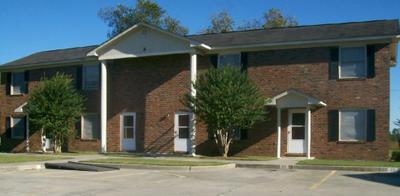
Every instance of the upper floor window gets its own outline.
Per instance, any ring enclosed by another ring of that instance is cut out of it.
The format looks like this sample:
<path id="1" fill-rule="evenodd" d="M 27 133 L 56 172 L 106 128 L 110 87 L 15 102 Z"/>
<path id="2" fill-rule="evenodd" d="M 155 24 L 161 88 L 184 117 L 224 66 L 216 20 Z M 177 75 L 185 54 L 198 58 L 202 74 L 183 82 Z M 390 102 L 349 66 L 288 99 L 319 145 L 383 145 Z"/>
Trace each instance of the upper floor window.
<path id="1" fill-rule="evenodd" d="M 22 94 L 27 92 L 27 89 L 25 76 L 25 72 L 15 72 L 11 73 L 11 84 L 10 88 L 11 92 L 11 95 L 17 95 Z"/>
<path id="2" fill-rule="evenodd" d="M 341 47 L 340 50 L 339 61 L 340 59 L 339 68 L 339 78 L 363 78 L 367 76 L 367 57 L 366 47 L 362 46 L 363 47 Z"/>
<path id="3" fill-rule="evenodd" d="M 239 53 L 235 53 L 231 54 L 222 54 L 218 56 L 218 68 L 231 67 L 235 67 L 240 69 L 241 67 L 241 54 Z"/>
<path id="4" fill-rule="evenodd" d="M 87 66 L 83 66 L 83 89 L 86 90 L 97 90 L 99 87 L 99 66 L 97 65 L 85 65 Z"/>

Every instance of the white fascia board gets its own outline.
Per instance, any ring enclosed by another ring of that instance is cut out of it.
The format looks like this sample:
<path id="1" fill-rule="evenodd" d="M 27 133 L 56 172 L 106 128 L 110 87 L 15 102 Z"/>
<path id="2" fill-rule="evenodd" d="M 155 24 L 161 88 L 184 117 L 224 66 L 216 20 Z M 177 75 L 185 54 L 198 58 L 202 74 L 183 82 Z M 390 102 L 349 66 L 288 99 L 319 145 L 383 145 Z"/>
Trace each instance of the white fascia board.
<path id="1" fill-rule="evenodd" d="M 258 48 L 269 47 L 273 48 L 278 47 L 283 47 L 281 48 L 287 47 L 303 45 L 313 45 L 311 44 L 318 45 L 329 44 L 341 42 L 363 41 L 372 41 L 376 40 L 385 41 L 389 41 L 394 38 L 398 36 L 394 35 L 391 35 L 389 36 L 378 36 L 364 37 L 356 38 L 340 39 L 336 39 L 305 41 L 281 42 L 275 43 L 255 44 L 242 45 L 234 46 L 214 47 L 213 46 L 213 51 L 219 50 L 238 49 L 245 49 Z"/>
<path id="2" fill-rule="evenodd" d="M 140 55 L 126 54 L 113 57 L 106 57 L 100 56 L 99 59 L 100 61 L 103 60 L 123 59 L 124 58 L 136 58 L 140 57 L 157 56 L 168 55 L 175 54 L 179 54 L 192 53 L 195 51 L 193 50 L 182 50 L 180 51 L 173 51 L 163 52 L 151 53 L 147 53 L 143 55 Z"/>

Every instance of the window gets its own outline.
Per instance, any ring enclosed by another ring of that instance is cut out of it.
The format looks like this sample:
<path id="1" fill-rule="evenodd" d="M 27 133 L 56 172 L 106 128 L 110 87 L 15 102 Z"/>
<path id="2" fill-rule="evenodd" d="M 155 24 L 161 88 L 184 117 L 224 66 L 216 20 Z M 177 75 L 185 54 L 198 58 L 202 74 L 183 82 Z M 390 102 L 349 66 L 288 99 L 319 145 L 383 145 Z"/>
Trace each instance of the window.
<path id="1" fill-rule="evenodd" d="M 366 47 L 343 47 L 341 48 L 340 49 L 340 56 L 339 73 L 339 77 L 342 78 L 361 78 L 366 77 L 367 73 L 366 51 Z"/>
<path id="2" fill-rule="evenodd" d="M 15 117 L 11 118 L 11 123 L 12 127 L 11 132 L 11 138 L 14 139 L 23 139 L 25 138 L 26 130 L 26 118 L 24 117 Z"/>
<path id="3" fill-rule="evenodd" d="M 126 139 L 134 139 L 135 137 L 135 115 L 133 114 L 124 114 L 123 117 L 122 128 L 123 134 L 123 138 Z"/>
<path id="4" fill-rule="evenodd" d="M 219 55 L 218 58 L 218 68 L 230 67 L 241 68 L 241 55 L 240 53 L 236 53 L 234 54 L 227 54 Z"/>
<path id="5" fill-rule="evenodd" d="M 25 80 L 25 72 L 13 72 L 11 75 L 11 95 L 18 95 L 24 93 L 28 92 L 27 91 Z"/>
<path id="6" fill-rule="evenodd" d="M 87 66 L 83 66 L 83 84 L 84 90 L 97 90 L 99 86 L 99 66 L 97 65 L 85 65 Z"/>
<path id="7" fill-rule="evenodd" d="M 83 140 L 84 139 L 100 139 L 100 128 L 99 115 L 97 114 L 87 114 L 83 116 L 83 120 L 82 123 L 83 123 L 81 136 Z"/>
<path id="8" fill-rule="evenodd" d="M 339 113 L 339 140 L 342 141 L 363 141 L 366 139 L 367 125 L 367 114 L 366 110 L 340 110 Z"/>
<path id="9" fill-rule="evenodd" d="M 292 117 L 291 132 L 291 139 L 305 139 L 305 113 L 292 113 Z"/>
<path id="10" fill-rule="evenodd" d="M 190 133 L 189 135 L 190 129 L 189 131 L 190 122 L 190 118 L 189 114 L 179 114 L 178 117 L 178 137 L 181 138 L 189 138 Z"/>

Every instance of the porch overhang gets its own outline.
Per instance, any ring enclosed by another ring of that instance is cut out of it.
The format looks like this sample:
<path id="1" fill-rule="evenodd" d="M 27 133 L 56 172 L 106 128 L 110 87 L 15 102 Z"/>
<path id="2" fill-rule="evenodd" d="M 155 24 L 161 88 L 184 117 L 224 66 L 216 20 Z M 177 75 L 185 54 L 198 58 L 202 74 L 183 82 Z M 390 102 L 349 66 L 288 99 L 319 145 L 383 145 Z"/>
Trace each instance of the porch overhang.
<path id="1" fill-rule="evenodd" d="M 297 90 L 293 89 L 289 89 L 275 96 L 267 102 L 266 100 L 266 104 L 268 106 L 275 106 L 281 108 L 287 108 L 306 107 L 325 107 L 327 104 L 323 102 L 323 101 L 313 97 L 305 94 Z"/>

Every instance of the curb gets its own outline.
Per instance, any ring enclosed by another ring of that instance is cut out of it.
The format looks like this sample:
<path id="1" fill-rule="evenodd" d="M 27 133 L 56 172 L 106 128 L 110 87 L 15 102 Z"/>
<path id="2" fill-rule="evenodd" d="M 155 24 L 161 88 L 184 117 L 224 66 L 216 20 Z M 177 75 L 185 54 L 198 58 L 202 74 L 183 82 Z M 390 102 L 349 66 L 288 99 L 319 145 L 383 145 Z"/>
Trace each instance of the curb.
<path id="1" fill-rule="evenodd" d="M 236 164 L 236 168 L 242 168 L 269 169 L 295 169 L 316 170 L 334 170 L 351 171 L 355 171 L 374 172 L 400 172 L 400 168 L 392 167 L 368 167 L 348 166 L 337 166 L 317 165 L 278 165 L 258 164 Z"/>
<path id="2" fill-rule="evenodd" d="M 191 171 L 195 171 L 213 169 L 225 169 L 236 168 L 236 164 L 232 163 L 224 164 L 225 165 L 207 166 L 168 166 L 148 165 L 144 165 L 136 164 L 138 165 L 132 164 L 116 164 L 98 163 L 91 163 L 89 164 L 95 165 L 111 167 L 116 167 L 122 169 L 148 169 L 167 170 L 176 170 Z M 87 162 L 82 162 L 85 163 Z"/>
<path id="3" fill-rule="evenodd" d="M 33 170 L 38 170 L 45 169 L 44 164 L 42 163 L 37 163 L 39 164 L 35 164 L 19 165 L 14 165 L 8 166 L 0 165 L 0 171 L 16 171 Z"/>

